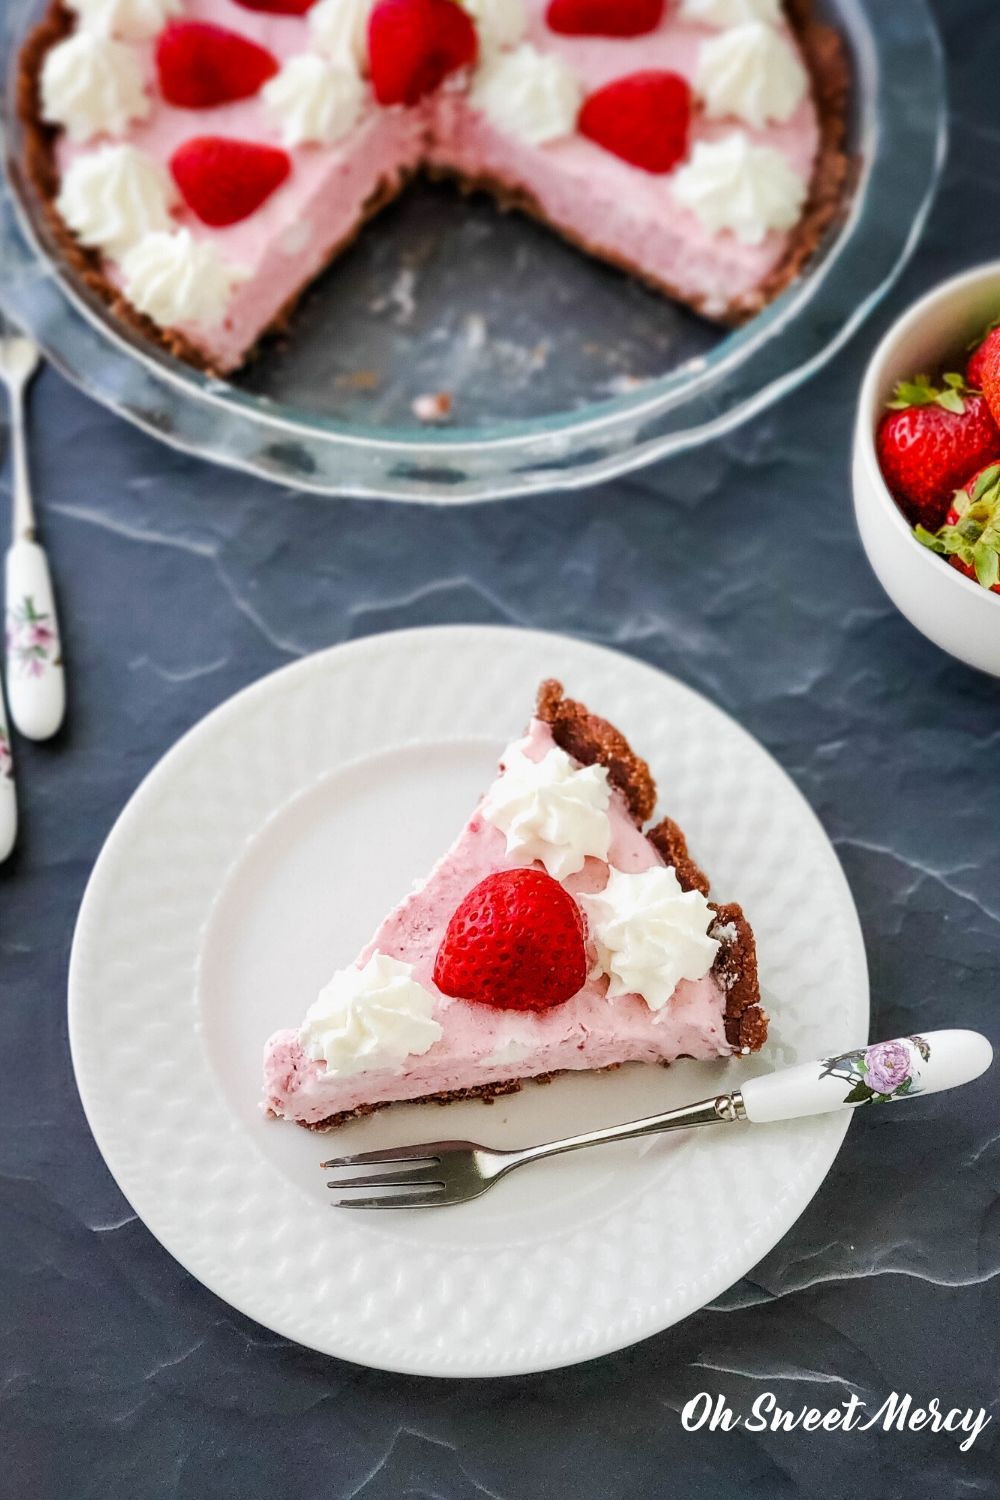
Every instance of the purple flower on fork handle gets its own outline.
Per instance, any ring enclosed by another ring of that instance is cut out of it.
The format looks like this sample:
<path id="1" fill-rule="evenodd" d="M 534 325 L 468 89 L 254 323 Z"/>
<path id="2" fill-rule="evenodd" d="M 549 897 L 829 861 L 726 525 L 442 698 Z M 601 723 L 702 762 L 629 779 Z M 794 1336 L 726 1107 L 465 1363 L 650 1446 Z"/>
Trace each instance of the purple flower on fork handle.
<path id="1" fill-rule="evenodd" d="M 852 1105 L 871 1102 L 882 1102 L 920 1092 L 921 1084 L 921 1064 L 929 1060 L 931 1049 L 925 1038 L 916 1035 L 905 1038 L 881 1043 L 826 1059 L 819 1078 L 837 1077 L 850 1086 L 842 1102 Z"/>
<path id="2" fill-rule="evenodd" d="M 887 1096 L 892 1094 L 911 1077 L 913 1072 L 911 1052 L 904 1042 L 890 1041 L 870 1047 L 865 1051 L 866 1081 L 873 1092 Z"/>
<path id="3" fill-rule="evenodd" d="M 37 609 L 33 596 L 27 595 L 8 609 L 6 640 L 11 671 L 23 677 L 40 677 L 48 665 L 58 665 L 58 657 L 53 654 L 57 643 L 57 637 L 48 613 Z"/>

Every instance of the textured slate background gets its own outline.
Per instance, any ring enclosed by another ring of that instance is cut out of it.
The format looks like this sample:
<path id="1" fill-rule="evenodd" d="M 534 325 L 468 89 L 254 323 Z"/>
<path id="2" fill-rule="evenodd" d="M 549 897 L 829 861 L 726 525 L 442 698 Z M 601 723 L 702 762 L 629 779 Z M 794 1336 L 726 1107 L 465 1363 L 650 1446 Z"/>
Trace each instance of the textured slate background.
<path id="1" fill-rule="evenodd" d="M 950 1022 L 982 1028 L 1000 1045 L 997 1005 L 1000 946 L 1000 684 L 960 668 L 923 641 L 890 607 L 864 562 L 850 511 L 847 452 L 858 376 L 878 330 L 918 292 L 951 270 L 998 253 L 1000 125 L 994 82 L 1000 23 L 993 0 L 936 0 L 951 62 L 954 138 L 946 182 L 918 256 L 882 312 L 822 376 L 753 426 L 700 453 L 586 494 L 447 511 L 310 500 L 178 457 L 96 408 L 47 370 L 32 401 L 37 486 L 62 602 L 72 699 L 69 729 L 58 743 L 20 751 L 23 843 L 0 879 L 0 1492 L 22 1500 L 380 1499 L 694 1496 L 998 1495 L 999 1421 L 964 1456 L 947 1434 L 684 1434 L 677 1412 L 697 1390 L 721 1391 L 742 1411 L 766 1388 L 785 1405 L 830 1407 L 854 1390 L 873 1406 L 894 1389 L 1000 1414 L 1000 1111 L 995 1078 L 905 1113 L 860 1115 L 820 1195 L 781 1245 L 713 1307 L 636 1348 L 564 1373 L 475 1384 L 394 1377 L 328 1361 L 262 1331 L 195 1284 L 137 1222 L 103 1168 L 75 1095 L 66 1042 L 65 975 L 75 912 L 100 844 L 134 786 L 177 736 L 231 692 L 298 655 L 373 631 L 436 622 L 499 621 L 577 632 L 670 669 L 731 710 L 783 763 L 818 811 L 842 858 L 865 924 L 873 986 L 873 1032 L 889 1035 Z"/>

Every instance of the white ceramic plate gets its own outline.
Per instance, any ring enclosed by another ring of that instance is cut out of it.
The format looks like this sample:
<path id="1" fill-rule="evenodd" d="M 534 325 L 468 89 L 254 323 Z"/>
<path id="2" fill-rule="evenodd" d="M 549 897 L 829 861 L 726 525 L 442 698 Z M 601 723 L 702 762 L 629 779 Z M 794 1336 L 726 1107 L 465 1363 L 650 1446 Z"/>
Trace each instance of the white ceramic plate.
<path id="1" fill-rule="evenodd" d="M 78 1084 L 95 1137 L 121 1189 L 163 1246 L 215 1293 L 268 1327 L 323 1352 L 386 1369 L 447 1376 L 534 1372 L 601 1355 L 662 1329 L 706 1303 L 748 1270 L 794 1222 L 830 1168 L 850 1116 L 626 1143 L 539 1164 L 466 1207 L 371 1216 L 330 1208 L 319 1162 L 327 1154 L 447 1135 L 515 1145 L 672 1107 L 764 1070 L 840 1050 L 867 1038 L 868 996 L 863 944 L 855 909 L 835 855 L 808 806 L 776 763 L 724 714 L 675 680 L 609 651 L 561 637 L 496 628 L 455 627 L 401 632 L 333 649 L 275 673 L 223 705 L 177 744 L 140 787 L 110 835 L 85 893 L 70 970 L 70 1036 Z M 664 807 L 680 820 L 721 897 L 741 900 L 756 930 L 773 1035 L 763 1058 L 565 1078 L 495 1103 L 396 1108 L 324 1137 L 260 1116 L 260 1046 L 274 1027 L 295 1023 L 333 968 L 351 960 L 381 916 L 449 843 L 493 771 L 497 751 L 525 725 L 539 679 L 550 675 L 620 725 L 652 763 Z"/>

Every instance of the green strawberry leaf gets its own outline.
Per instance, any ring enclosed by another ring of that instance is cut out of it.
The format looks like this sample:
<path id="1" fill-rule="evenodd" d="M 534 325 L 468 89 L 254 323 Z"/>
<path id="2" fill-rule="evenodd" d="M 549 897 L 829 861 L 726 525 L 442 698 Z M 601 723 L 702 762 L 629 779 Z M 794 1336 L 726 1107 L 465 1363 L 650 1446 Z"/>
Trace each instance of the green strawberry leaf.
<path id="1" fill-rule="evenodd" d="M 893 411 L 936 404 L 955 414 L 962 415 L 966 409 L 963 395 L 967 389 L 964 376 L 956 372 L 949 372 L 943 376 L 945 389 L 941 390 L 933 384 L 927 374 L 919 374 L 911 381 L 900 381 L 895 388 L 893 398 L 887 405 Z"/>
<path id="2" fill-rule="evenodd" d="M 983 498 L 987 491 L 995 485 L 1000 476 L 1000 464 L 993 464 L 984 469 L 978 477 L 970 498 L 974 502 Z"/>
<path id="3" fill-rule="evenodd" d="M 973 573 L 981 586 L 991 591 L 1000 580 L 1000 464 L 990 466 L 978 479 L 971 498 L 965 491 L 956 491 L 953 502 L 959 516 L 957 523 L 942 525 L 935 534 L 920 525 L 914 526 L 914 535 L 919 542 L 939 555 L 956 558 Z"/>
<path id="4" fill-rule="evenodd" d="M 984 589 L 991 590 L 1000 579 L 1000 556 L 995 549 L 986 542 L 982 542 L 973 549 L 974 564 L 977 580 Z"/>
<path id="5" fill-rule="evenodd" d="M 911 382 L 902 381 L 896 384 L 893 398 L 888 404 L 890 409 L 900 410 L 915 406 L 922 406 L 932 404 L 937 394 L 927 375 L 919 375 Z"/>
<path id="6" fill-rule="evenodd" d="M 914 534 L 921 544 L 938 553 L 944 555 L 947 550 L 945 542 L 941 536 L 931 533 L 919 523 L 914 529 Z"/>

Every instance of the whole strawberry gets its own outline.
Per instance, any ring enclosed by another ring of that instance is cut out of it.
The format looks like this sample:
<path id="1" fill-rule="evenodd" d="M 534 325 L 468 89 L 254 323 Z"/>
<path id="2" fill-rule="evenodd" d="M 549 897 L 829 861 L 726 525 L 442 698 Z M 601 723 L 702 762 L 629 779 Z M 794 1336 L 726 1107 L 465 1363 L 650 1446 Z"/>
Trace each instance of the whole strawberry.
<path id="1" fill-rule="evenodd" d="M 907 518 L 933 532 L 943 523 L 952 494 L 985 465 L 1000 455 L 1000 432 L 984 395 L 968 390 L 961 374 L 944 375 L 943 388 L 934 387 L 925 375 L 899 384 L 878 429 L 875 446 L 884 479 Z"/>
<path id="2" fill-rule="evenodd" d="M 915 534 L 922 543 L 949 560 L 950 565 L 989 590 L 1000 593 L 1000 463 L 994 463 L 981 470 L 954 496 L 944 524 L 934 534 L 919 525 Z"/>
<path id="3" fill-rule="evenodd" d="M 967 382 L 983 391 L 995 421 L 1000 422 L 1000 328 L 989 329 L 983 340 L 970 358 L 967 373 Z"/>
<path id="4" fill-rule="evenodd" d="M 443 994 L 504 1009 L 543 1010 L 562 1003 L 583 988 L 587 974 L 583 916 L 575 900 L 557 881 L 540 869 L 522 868 L 489 875 L 469 892 L 452 916 L 437 953 L 433 977 Z"/>

